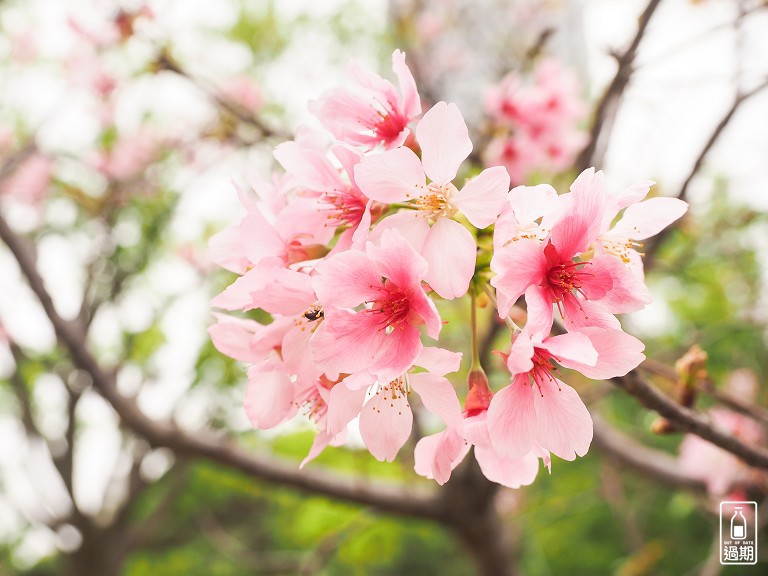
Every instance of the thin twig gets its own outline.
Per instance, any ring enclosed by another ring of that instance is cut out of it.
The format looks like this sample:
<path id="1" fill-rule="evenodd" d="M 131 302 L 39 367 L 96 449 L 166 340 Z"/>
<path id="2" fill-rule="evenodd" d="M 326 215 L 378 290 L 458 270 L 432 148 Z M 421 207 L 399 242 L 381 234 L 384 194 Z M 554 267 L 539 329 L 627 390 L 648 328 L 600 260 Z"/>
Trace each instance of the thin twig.
<path id="1" fill-rule="evenodd" d="M 689 173 L 677 194 L 677 198 L 684 200 L 687 198 L 689 187 L 691 183 L 700 171 L 711 150 L 718 141 L 722 134 L 744 102 L 768 88 L 768 77 L 749 91 L 737 93 L 729 109 L 716 126 L 695 160 Z M 672 231 L 676 229 L 684 219 L 680 219 L 664 229 L 657 235 L 646 242 L 645 249 L 644 265 L 647 271 L 652 267 L 657 250 Z"/>
<path id="2" fill-rule="evenodd" d="M 614 77 L 604 93 L 597 106 L 590 131 L 588 142 L 577 158 L 575 165 L 579 172 L 591 166 L 602 163 L 601 159 L 602 153 L 598 153 L 598 147 L 605 149 L 619 107 L 618 105 L 628 85 L 634 71 L 634 64 L 639 46 L 646 32 L 649 23 L 661 0 L 650 0 L 639 19 L 637 32 L 627 49 L 621 54 L 616 55 L 618 67 Z"/>

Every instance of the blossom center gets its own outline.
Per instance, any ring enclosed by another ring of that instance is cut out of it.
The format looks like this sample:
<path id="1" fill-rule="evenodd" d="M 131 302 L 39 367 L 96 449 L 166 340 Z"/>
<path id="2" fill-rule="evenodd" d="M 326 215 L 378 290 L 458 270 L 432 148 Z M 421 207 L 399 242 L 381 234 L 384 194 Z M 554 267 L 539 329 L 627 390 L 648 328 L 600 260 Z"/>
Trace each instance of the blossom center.
<path id="1" fill-rule="evenodd" d="M 414 207 L 425 216 L 430 218 L 441 217 L 451 217 L 456 212 L 456 208 L 451 204 L 451 198 L 459 191 L 452 183 L 440 184 L 432 181 L 425 189 L 423 193 L 411 198 L 411 202 Z"/>
<path id="2" fill-rule="evenodd" d="M 335 190 L 325 193 L 323 200 L 329 204 L 327 219 L 330 226 L 355 225 L 361 221 L 363 213 L 365 209 L 365 204 L 360 198 L 347 189 Z"/>
<path id="3" fill-rule="evenodd" d="M 377 321 L 380 329 L 389 330 L 403 329 L 408 323 L 408 319 L 411 307 L 409 295 L 403 290 L 398 288 L 391 290 L 387 290 L 385 295 L 379 299 L 375 300 L 372 307 L 368 312 L 372 314 L 380 316 Z"/>

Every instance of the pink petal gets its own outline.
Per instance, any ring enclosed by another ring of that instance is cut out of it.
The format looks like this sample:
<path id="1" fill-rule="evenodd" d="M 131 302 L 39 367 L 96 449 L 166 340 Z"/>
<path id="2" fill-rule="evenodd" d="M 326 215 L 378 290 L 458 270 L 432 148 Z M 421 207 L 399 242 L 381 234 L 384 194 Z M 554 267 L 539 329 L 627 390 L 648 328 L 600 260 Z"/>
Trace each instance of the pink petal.
<path id="1" fill-rule="evenodd" d="M 527 321 L 525 329 L 535 339 L 541 340 L 549 334 L 553 325 L 553 304 L 548 291 L 537 285 L 530 285 L 525 292 L 525 298 L 527 309 Z"/>
<path id="2" fill-rule="evenodd" d="M 260 308 L 272 314 L 279 314 L 289 316 L 300 314 L 307 310 L 316 300 L 315 294 L 312 285 L 312 278 L 307 274 L 301 273 L 288 269 L 280 269 L 275 272 L 274 278 L 263 287 L 251 292 L 252 307 Z"/>
<path id="3" fill-rule="evenodd" d="M 209 238 L 207 255 L 210 260 L 220 266 L 232 272 L 239 274 L 244 274 L 247 270 L 250 262 L 244 255 L 241 239 L 240 224 L 232 226 L 230 226 Z"/>
<path id="4" fill-rule="evenodd" d="M 602 172 L 594 173 L 594 169 L 589 169 L 582 172 L 571 187 L 572 193 L 572 202 L 569 210 L 553 227 L 551 234 L 551 241 L 562 258 L 567 258 L 586 251 L 599 234 L 605 205 L 605 197 Z"/>
<path id="5" fill-rule="evenodd" d="M 370 366 L 370 371 L 379 375 L 380 379 L 389 380 L 397 377 L 409 369 L 423 348 L 419 330 L 411 325 L 396 329 L 387 335 L 382 329 L 381 333 L 385 335 L 380 342 L 376 360 Z"/>
<path id="6" fill-rule="evenodd" d="M 387 336 L 375 323 L 370 321 L 369 315 L 331 308 L 326 308 L 324 321 L 315 331 L 310 344 L 313 360 L 325 373 L 352 373 L 368 368 L 381 357 L 383 347 Z"/>
<path id="7" fill-rule="evenodd" d="M 398 50 L 394 50 L 392 57 L 392 64 L 393 70 L 398 79 L 399 86 L 402 97 L 402 112 L 406 118 L 413 118 L 421 113 L 421 103 L 416 84 L 412 74 L 405 62 L 406 54 Z"/>
<path id="8" fill-rule="evenodd" d="M 263 259 L 275 259 L 280 257 L 284 254 L 286 249 L 285 242 L 273 225 L 267 220 L 261 211 L 257 210 L 246 214 L 241 223 L 241 238 L 245 255 L 253 265 L 258 265 Z"/>
<path id="9" fill-rule="evenodd" d="M 433 347 L 424 347 L 414 363 L 416 365 L 426 369 L 430 373 L 440 376 L 444 376 L 445 374 L 458 371 L 463 354 L 460 352 L 453 352 L 445 349 Z"/>
<path id="10" fill-rule="evenodd" d="M 209 327 L 208 331 L 214 345 L 220 352 L 237 360 L 253 363 L 263 360 L 264 354 L 256 353 L 249 345 L 253 333 L 263 327 L 255 321 L 219 314 L 215 314 L 218 322 Z"/>
<path id="11" fill-rule="evenodd" d="M 271 429 L 294 415 L 297 410 L 293 402 L 293 385 L 285 372 L 259 372 L 255 367 L 248 370 L 248 385 L 244 402 L 245 411 L 255 429 Z"/>
<path id="12" fill-rule="evenodd" d="M 556 211 L 558 194 L 552 186 L 545 184 L 534 186 L 519 186 L 512 189 L 508 195 L 508 200 L 516 219 L 520 225 L 530 224 L 539 219 Z"/>
<path id="13" fill-rule="evenodd" d="M 588 299 L 598 301 L 614 314 L 631 312 L 639 310 L 652 301 L 650 294 L 643 281 L 625 267 L 621 260 L 611 255 L 605 254 L 594 257 L 588 267 L 588 280 L 583 283 L 582 288 Z"/>
<path id="14" fill-rule="evenodd" d="M 523 374 L 527 374 L 533 367 L 534 346 L 526 326 L 526 329 L 519 333 L 512 343 L 509 354 L 507 358 L 507 367 L 512 375 Z"/>
<path id="15" fill-rule="evenodd" d="M 451 299 L 465 295 L 474 272 L 476 256 L 476 244 L 473 236 L 464 226 L 448 218 L 439 218 L 430 230 L 421 253 L 429 264 L 429 269 L 425 279 L 438 295 L 446 299 Z"/>
<path id="16" fill-rule="evenodd" d="M 399 450 L 407 440 L 411 432 L 413 417 L 406 394 L 399 390 L 392 391 L 391 385 L 380 386 L 375 395 L 366 403 L 361 412 L 359 423 L 361 436 L 372 455 L 379 460 L 393 461 Z"/>
<path id="17" fill-rule="evenodd" d="M 345 308 L 352 308 L 379 295 L 382 284 L 381 277 L 374 268 L 371 259 L 363 252 L 352 250 L 337 254 L 318 265 L 316 269 L 317 273 L 313 278 L 313 286 L 319 301 L 325 306 Z"/>
<path id="18" fill-rule="evenodd" d="M 564 316 L 564 325 L 568 331 L 579 331 L 583 328 L 588 327 L 598 327 L 614 329 L 621 329 L 621 325 L 614 315 L 608 310 L 606 306 L 599 302 L 587 301 L 573 297 L 563 300 Z"/>
<path id="19" fill-rule="evenodd" d="M 319 430 L 314 438 L 313 443 L 307 456 L 302 461 L 298 468 L 302 469 L 310 462 L 319 456 L 334 438 L 323 430 Z"/>
<path id="20" fill-rule="evenodd" d="M 307 384 L 317 379 L 323 373 L 313 361 L 310 349 L 310 340 L 312 336 L 312 326 L 303 320 L 299 325 L 294 325 L 285 335 L 282 341 L 281 354 L 283 358 L 286 371 L 290 374 L 296 375 L 298 384 Z"/>
<path id="21" fill-rule="evenodd" d="M 547 381 L 541 383 L 542 390 L 540 396 L 537 392 L 534 397 L 536 409 L 537 433 L 536 441 L 540 446 L 565 460 L 574 460 L 576 456 L 584 456 L 588 450 L 593 436 L 593 432 L 591 416 L 576 391 L 565 383 L 557 380 L 557 385 Z"/>
<path id="22" fill-rule="evenodd" d="M 497 302 L 499 310 L 499 316 L 503 318 L 507 316 L 511 307 L 529 286 L 540 284 L 547 271 L 547 263 L 540 243 L 534 240 L 523 239 L 513 242 L 494 254 L 491 263 L 491 270 L 497 274 L 491 280 L 490 284 L 496 288 Z"/>
<path id="23" fill-rule="evenodd" d="M 287 172 L 296 177 L 298 183 L 312 191 L 325 192 L 343 188 L 345 185 L 338 172 L 324 155 L 315 150 L 301 146 L 295 142 L 285 142 L 275 147 L 274 156 Z"/>
<path id="24" fill-rule="evenodd" d="M 416 211 L 410 210 L 406 210 L 386 217 L 378 222 L 370 233 L 369 238 L 371 242 L 378 243 L 387 230 L 394 230 L 404 237 L 415 250 L 420 254 L 430 229 L 427 220 Z"/>
<path id="25" fill-rule="evenodd" d="M 632 184 L 619 193 L 616 198 L 619 209 L 635 204 L 643 200 L 647 195 L 655 182 L 651 180 L 641 181 Z"/>
<path id="26" fill-rule="evenodd" d="M 355 180 L 360 189 L 367 197 L 387 204 L 405 201 L 410 196 L 416 196 L 427 186 L 421 162 L 414 152 L 408 148 L 397 148 L 385 152 L 364 157 L 354 170 Z"/>
<path id="27" fill-rule="evenodd" d="M 501 458 L 492 448 L 475 447 L 474 453 L 478 463 L 484 475 L 490 480 L 507 487 L 516 489 L 533 483 L 538 473 L 538 458 L 531 452 L 520 458 L 515 459 Z"/>
<path id="28" fill-rule="evenodd" d="M 537 416 L 534 402 L 535 393 L 528 381 L 528 375 L 520 375 L 514 379 L 512 383 L 501 390 L 494 396 L 490 404 L 487 415 L 487 424 L 493 447 L 500 456 L 511 459 L 522 457 L 530 451 L 534 444 L 537 425 Z"/>
<path id="29" fill-rule="evenodd" d="M 253 299 L 251 293 L 263 289 L 268 283 L 272 282 L 278 269 L 274 267 L 275 262 L 263 261 L 260 265 L 253 268 L 238 278 L 221 293 L 215 297 L 210 301 L 212 306 L 228 310 L 244 310 L 251 309 L 259 306 L 253 303 Z"/>
<path id="30" fill-rule="evenodd" d="M 465 215 L 471 224 L 477 228 L 482 229 L 494 223 L 498 217 L 504 205 L 509 189 L 510 178 L 508 173 L 504 167 L 497 166 L 484 170 L 477 176 L 469 180 L 461 190 L 452 200 L 454 205 Z"/>
<path id="31" fill-rule="evenodd" d="M 416 136 L 422 150 L 423 170 L 431 180 L 440 184 L 450 183 L 455 177 L 459 167 L 472 151 L 472 145 L 466 124 L 457 106 L 452 103 L 439 102 L 426 112 L 416 128 Z"/>
<path id="32" fill-rule="evenodd" d="M 403 236 L 394 231 L 385 231 L 381 238 L 380 247 L 370 242 L 366 250 L 369 258 L 375 268 L 377 276 L 386 278 L 398 287 L 404 290 L 411 288 L 419 288 L 421 280 L 426 275 L 428 266 L 427 261 L 419 255 Z"/>
<path id="33" fill-rule="evenodd" d="M 688 204 L 681 200 L 674 198 L 657 197 L 628 207 L 625 211 L 621 219 L 611 231 L 611 236 L 619 236 L 639 240 L 645 239 L 655 235 L 685 214 L 688 208 Z"/>
<path id="34" fill-rule="evenodd" d="M 329 434 L 336 435 L 345 429 L 349 422 L 353 420 L 360 412 L 363 406 L 368 387 L 375 382 L 375 378 L 369 375 L 370 382 L 368 384 L 355 389 L 348 387 L 345 383 L 350 377 L 331 388 L 328 403 L 328 411 L 326 417 L 326 429 Z"/>
<path id="35" fill-rule="evenodd" d="M 412 309 L 423 321 L 426 326 L 426 331 L 429 336 L 434 339 L 438 339 L 442 326 L 442 321 L 434 302 L 423 291 L 420 287 L 413 290 L 409 302 Z"/>
<path id="36" fill-rule="evenodd" d="M 409 380 L 411 386 L 419 395 L 426 409 L 441 418 L 447 427 L 458 427 L 462 421 L 460 404 L 453 386 L 446 378 L 425 372 L 410 375 Z"/>
<path id="37" fill-rule="evenodd" d="M 414 468 L 417 473 L 431 479 L 435 479 L 441 486 L 450 479 L 451 472 L 462 461 L 470 449 L 470 445 L 466 442 L 453 429 L 448 429 L 438 434 L 424 437 L 417 443 L 414 454 L 415 460 Z"/>
<path id="38" fill-rule="evenodd" d="M 581 328 L 582 333 L 589 338 L 598 355 L 597 362 L 593 365 L 587 365 L 577 357 L 567 359 L 563 358 L 560 362 L 563 366 L 577 370 L 589 378 L 597 380 L 623 376 L 636 367 L 645 359 L 643 352 L 644 344 L 636 338 L 622 331 L 591 327 Z"/>
<path id="39" fill-rule="evenodd" d="M 595 366 L 598 359 L 598 354 L 590 338 L 583 333 L 576 332 L 572 332 L 545 339 L 539 346 L 548 351 L 560 363 L 566 366 L 565 362 L 571 360 L 587 366 Z"/>

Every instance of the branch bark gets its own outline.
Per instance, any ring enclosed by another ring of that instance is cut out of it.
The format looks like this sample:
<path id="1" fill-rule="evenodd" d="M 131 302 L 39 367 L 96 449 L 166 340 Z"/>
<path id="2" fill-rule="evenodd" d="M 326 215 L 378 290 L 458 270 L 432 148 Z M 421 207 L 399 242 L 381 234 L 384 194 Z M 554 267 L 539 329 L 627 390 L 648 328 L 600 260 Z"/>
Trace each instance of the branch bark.
<path id="1" fill-rule="evenodd" d="M 672 487 L 690 489 L 698 491 L 706 490 L 703 482 L 682 473 L 676 460 L 668 454 L 648 447 L 615 429 L 598 414 L 592 413 L 594 429 L 593 445 L 604 454 L 650 478 Z"/>
<path id="2" fill-rule="evenodd" d="M 182 455 L 201 457 L 239 471 L 256 479 L 369 506 L 384 512 L 405 516 L 437 520 L 443 518 L 443 509 L 434 493 L 417 494 L 412 491 L 404 492 L 400 487 L 383 484 L 363 484 L 352 478 L 321 471 L 299 471 L 294 464 L 280 462 L 272 458 L 248 452 L 227 439 L 204 433 L 188 433 L 169 423 L 150 419 L 141 411 L 133 400 L 120 394 L 117 388 L 115 371 L 103 369 L 87 347 L 86 337 L 78 323 L 65 320 L 58 313 L 42 278 L 36 268 L 34 254 L 27 242 L 10 228 L 4 217 L 0 215 L 0 237 L 11 250 L 32 290 L 36 295 L 53 326 L 59 342 L 69 352 L 75 365 L 90 375 L 95 388 L 108 401 L 119 416 L 124 426 L 157 447 L 167 447 Z"/>
<path id="3" fill-rule="evenodd" d="M 637 370 L 633 370 L 625 376 L 612 379 L 611 382 L 621 389 L 636 397 L 642 404 L 658 413 L 672 422 L 681 431 L 695 434 L 717 446 L 737 456 L 749 465 L 760 468 L 768 469 L 768 450 L 763 448 L 746 444 L 717 428 L 704 416 L 688 408 L 682 406 L 666 396 L 641 376 Z"/>

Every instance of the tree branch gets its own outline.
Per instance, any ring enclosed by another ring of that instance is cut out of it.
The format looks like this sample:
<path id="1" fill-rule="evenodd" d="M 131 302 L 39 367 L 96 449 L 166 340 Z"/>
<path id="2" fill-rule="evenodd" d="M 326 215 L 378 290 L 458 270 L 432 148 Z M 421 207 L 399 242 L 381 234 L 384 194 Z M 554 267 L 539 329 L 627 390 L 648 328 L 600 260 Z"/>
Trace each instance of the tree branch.
<path id="1" fill-rule="evenodd" d="M 273 458 L 248 452 L 227 439 L 204 433 L 188 433 L 169 423 L 150 419 L 141 411 L 133 400 L 122 395 L 117 389 L 115 372 L 104 369 L 87 348 L 85 335 L 77 322 L 66 321 L 59 315 L 40 275 L 36 268 L 33 253 L 27 242 L 10 228 L 4 217 L 0 214 L 0 237 L 12 252 L 29 284 L 45 311 L 62 346 L 67 349 L 75 365 L 90 375 L 94 386 L 118 414 L 124 426 L 145 439 L 153 446 L 168 447 L 178 454 L 200 457 L 236 470 L 257 479 L 372 507 L 384 512 L 405 516 L 438 520 L 444 517 L 442 502 L 432 493 L 416 494 L 412 489 L 406 493 L 400 487 L 384 484 L 361 484 L 357 479 L 321 471 L 299 471 L 293 463 L 279 462 Z"/>
<path id="2" fill-rule="evenodd" d="M 680 467 L 675 458 L 666 453 L 648 447 L 617 430 L 610 425 L 598 414 L 592 413 L 594 429 L 593 445 L 599 450 L 608 456 L 648 477 L 673 487 L 705 491 L 704 483 L 681 472 Z"/>
<path id="3" fill-rule="evenodd" d="M 613 378 L 611 382 L 635 397 L 644 405 L 674 423 L 675 427 L 681 431 L 695 434 L 717 446 L 737 456 L 749 465 L 760 468 L 768 469 L 768 449 L 743 443 L 729 434 L 713 426 L 709 419 L 691 409 L 683 407 L 662 393 L 640 375 L 637 370 L 632 370 L 624 377 Z"/>
<path id="4" fill-rule="evenodd" d="M 640 43 L 646 32 L 649 23 L 661 0 L 650 0 L 639 19 L 637 31 L 628 48 L 622 53 L 616 56 L 618 67 L 614 77 L 604 93 L 597 106 L 590 131 L 588 142 L 577 158 L 575 165 L 579 172 L 591 166 L 602 163 L 602 152 L 598 153 L 599 146 L 604 149 L 619 108 L 619 103 L 634 71 L 634 63 Z"/>

